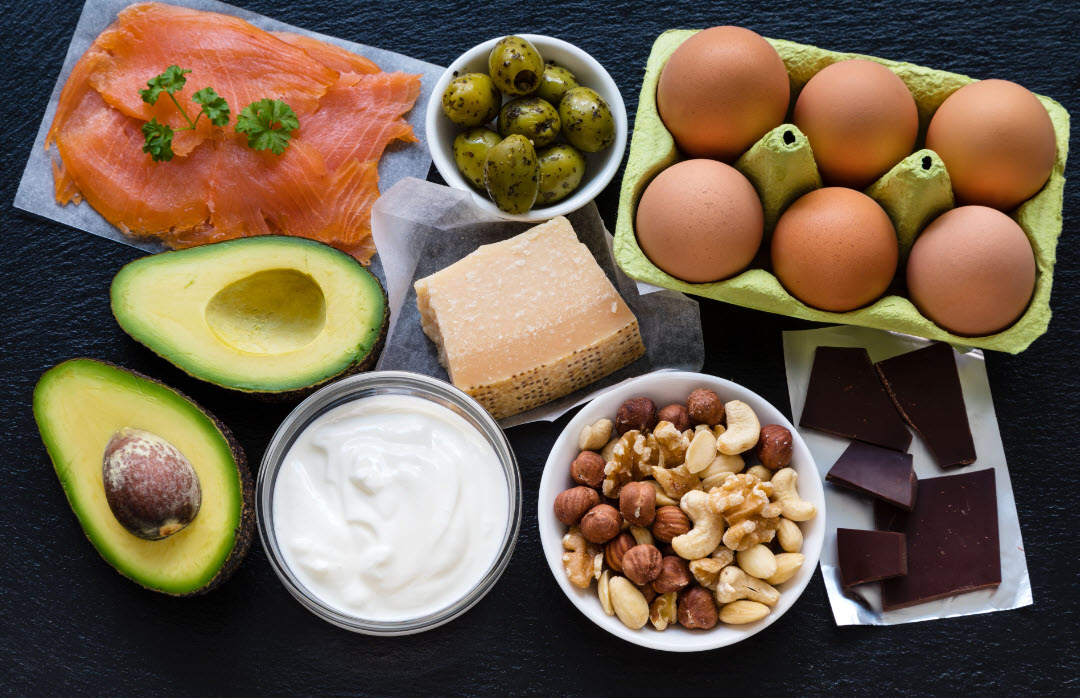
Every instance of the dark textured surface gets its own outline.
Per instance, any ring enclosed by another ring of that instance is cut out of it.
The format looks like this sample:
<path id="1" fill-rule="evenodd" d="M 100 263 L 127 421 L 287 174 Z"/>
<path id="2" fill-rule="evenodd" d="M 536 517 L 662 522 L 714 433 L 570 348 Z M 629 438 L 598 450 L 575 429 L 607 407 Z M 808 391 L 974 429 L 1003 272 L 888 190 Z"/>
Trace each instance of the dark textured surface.
<path id="1" fill-rule="evenodd" d="M 141 590 L 110 569 L 88 545 L 66 503 L 33 425 L 29 396 L 40 372 L 63 359 L 82 354 L 110 360 L 160 378 L 207 406 L 234 430 L 255 469 L 286 407 L 263 405 L 192 380 L 130 340 L 110 318 L 106 291 L 116 269 L 140 254 L 134 249 L 19 214 L 11 208 L 15 187 L 78 14 L 76 3 L 5 2 L 2 25 L 8 49 L 0 72 L 3 120 L 0 231 L 3 283 L 3 498 L 0 507 L 0 689 L 20 694 L 68 694 L 74 691 L 141 693 L 226 691 L 598 694 L 805 694 L 831 692 L 1080 694 L 1076 548 L 1080 483 L 1076 359 L 1080 325 L 1080 243 L 1075 240 L 1080 191 L 1073 180 L 1066 186 L 1065 231 L 1059 247 L 1051 330 L 1020 357 L 992 354 L 987 361 L 1026 546 L 1036 605 L 1021 610 L 888 628 L 836 628 L 818 574 L 796 606 L 766 631 L 730 649 L 695 655 L 663 655 L 623 643 L 594 626 L 564 599 L 541 556 L 533 504 L 546 453 L 565 421 L 515 428 L 510 433 L 523 475 L 527 505 L 518 548 L 501 582 L 476 608 L 447 627 L 412 638 L 372 639 L 332 628 L 303 609 L 279 584 L 258 544 L 230 582 L 202 599 L 172 599 Z M 765 35 L 903 60 L 971 75 L 1015 80 L 1080 114 L 1080 6 L 1075 2 L 974 3 L 920 2 L 809 2 L 778 9 L 762 2 L 594 3 L 339 2 L 248 0 L 245 7 L 311 29 L 403 52 L 443 65 L 490 36 L 523 31 L 558 35 L 593 53 L 613 73 L 632 114 L 650 45 L 661 30 L 727 23 L 747 26 Z M 780 331 L 810 324 L 704 301 L 708 372 L 740 381 L 787 411 Z M 599 198 L 600 210 L 613 229 L 618 179 Z M 1076 138 L 1067 176 L 1078 175 Z"/>

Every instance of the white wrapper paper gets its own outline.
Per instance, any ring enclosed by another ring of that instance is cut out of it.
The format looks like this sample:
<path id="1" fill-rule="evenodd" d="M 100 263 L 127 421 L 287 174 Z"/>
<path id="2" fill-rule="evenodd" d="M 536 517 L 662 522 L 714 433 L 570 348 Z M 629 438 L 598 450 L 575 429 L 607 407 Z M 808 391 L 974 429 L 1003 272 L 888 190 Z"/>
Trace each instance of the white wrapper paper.
<path id="1" fill-rule="evenodd" d="M 51 161 L 53 153 L 44 150 L 45 137 L 55 114 L 60 93 L 74 65 L 98 35 L 112 23 L 120 11 L 138 0 L 86 0 L 64 62 L 43 117 L 14 201 L 16 207 L 70 226 L 150 252 L 162 251 L 165 247 L 157 241 L 136 240 L 125 236 L 87 203 L 60 206 L 55 200 Z M 391 142 L 379 163 L 380 191 L 384 191 L 404 177 L 426 178 L 431 162 L 426 143 L 424 123 L 425 108 L 435 83 L 445 69 L 438 66 L 395 53 L 327 36 L 293 26 L 214 0 L 168 0 L 169 4 L 237 16 L 267 31 L 288 31 L 313 37 L 342 47 L 371 59 L 385 72 L 401 71 L 421 75 L 421 93 L 406 119 L 419 139 L 418 143 Z"/>
<path id="2" fill-rule="evenodd" d="M 894 611 L 883 612 L 878 584 L 855 586 L 845 594 L 840 584 L 836 547 L 836 528 L 874 529 L 872 500 L 868 497 L 824 482 L 828 527 L 820 563 L 835 621 L 839 625 L 891 625 L 1019 608 L 1034 603 L 1013 492 L 981 349 L 955 355 L 977 457 L 975 464 L 941 470 L 917 434 L 909 448 L 919 480 L 989 468 L 995 470 L 1002 581 L 998 588 L 971 592 Z M 847 326 L 783 333 L 785 362 L 794 424 L 800 421 L 816 347 L 821 346 L 864 347 L 873 363 L 929 345 L 928 340 L 866 328 Z M 799 430 L 816 461 L 822 480 L 851 441 L 808 429 Z"/>
<path id="3" fill-rule="evenodd" d="M 373 236 L 380 255 L 391 311 L 390 333 L 377 368 L 412 371 L 448 380 L 446 371 L 439 363 L 436 348 L 421 328 L 413 282 L 454 263 L 484 244 L 503 240 L 525 231 L 533 225 L 503 220 L 476 208 L 469 193 L 414 179 L 405 179 L 386 192 L 374 207 L 372 217 Z M 666 290 L 644 296 L 638 293 L 635 283 L 617 267 L 612 252 L 613 237 L 606 229 L 594 203 L 590 203 L 568 216 L 581 242 L 588 247 L 638 319 L 647 355 L 609 376 L 568 396 L 499 422 L 504 428 L 534 421 L 553 421 L 570 409 L 631 378 L 659 370 L 700 371 L 705 356 L 698 302 L 676 292 Z"/>

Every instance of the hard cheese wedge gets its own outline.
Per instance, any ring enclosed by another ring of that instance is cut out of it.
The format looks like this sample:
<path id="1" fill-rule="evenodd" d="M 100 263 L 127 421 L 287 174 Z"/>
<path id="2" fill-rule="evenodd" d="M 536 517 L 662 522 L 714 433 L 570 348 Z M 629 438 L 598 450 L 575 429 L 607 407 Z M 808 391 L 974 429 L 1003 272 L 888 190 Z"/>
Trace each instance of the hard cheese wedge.
<path id="1" fill-rule="evenodd" d="M 559 217 L 508 240 L 480 247 L 462 260 L 415 283 L 423 329 L 436 345 L 453 384 L 476 399 L 497 419 L 513 415 L 565 395 L 623 367 L 644 354 L 638 322 L 585 245 L 579 242 L 567 218 Z"/>

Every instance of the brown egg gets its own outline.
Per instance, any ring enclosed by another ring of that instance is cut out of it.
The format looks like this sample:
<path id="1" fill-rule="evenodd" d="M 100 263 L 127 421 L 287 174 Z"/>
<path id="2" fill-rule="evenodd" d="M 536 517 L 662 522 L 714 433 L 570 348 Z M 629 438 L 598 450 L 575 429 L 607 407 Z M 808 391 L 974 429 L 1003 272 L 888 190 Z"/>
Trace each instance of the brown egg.
<path id="1" fill-rule="evenodd" d="M 935 113 L 928 128 L 926 145 L 940 156 L 951 178 L 953 189 L 960 203 L 984 205 L 1007 212 L 1037 193 L 1050 176 L 1056 158 L 1056 144 L 1054 128 L 1047 112 L 1035 95 L 1022 86 L 1003 80 L 985 80 L 964 86 L 948 97 Z"/>
<path id="2" fill-rule="evenodd" d="M 805 195 L 792 204 L 779 219 L 772 238 L 771 254 L 774 273 L 789 292 L 807 305 L 833 312 L 846 312 L 869 304 L 882 295 L 894 276 L 898 259 L 898 242 L 892 223 L 885 211 L 871 198 L 856 190 L 834 187 L 816 190 Z"/>
<path id="3" fill-rule="evenodd" d="M 793 123 L 807 136 L 822 176 L 827 183 L 861 189 L 872 183 L 913 151 L 918 132 L 918 113 L 915 101 L 904 82 L 886 66 L 868 60 L 854 59 L 832 64 L 813 76 L 799 95 L 794 111 Z"/>
<path id="4" fill-rule="evenodd" d="M 982 206 L 965 206 L 943 213 L 923 231 L 914 244 L 907 263 L 908 295 L 923 315 L 952 333 L 965 336 L 983 336 L 995 333 L 1011 325 L 1025 312 L 1034 290 L 1036 275 L 1034 254 L 1027 236 L 1017 223 L 1000 211 Z"/>
<path id="5" fill-rule="evenodd" d="M 762 206 L 753 185 L 731 166 L 712 160 L 698 159 L 678 163 L 661 172 L 648 186 L 639 202 L 636 218 L 636 234 L 641 249 L 656 266 L 674 277 L 693 283 L 718 281 L 740 272 L 752 262 L 761 243 L 764 222 Z"/>
<path id="6" fill-rule="evenodd" d="M 786 68 L 778 53 L 764 38 L 750 30 L 731 26 L 721 26 L 704 30 L 692 36 L 676 49 L 667 62 L 660 77 L 657 92 L 657 104 L 661 118 L 683 152 L 695 157 L 709 157 L 731 162 L 769 131 L 783 122 L 789 105 L 790 89 Z"/>

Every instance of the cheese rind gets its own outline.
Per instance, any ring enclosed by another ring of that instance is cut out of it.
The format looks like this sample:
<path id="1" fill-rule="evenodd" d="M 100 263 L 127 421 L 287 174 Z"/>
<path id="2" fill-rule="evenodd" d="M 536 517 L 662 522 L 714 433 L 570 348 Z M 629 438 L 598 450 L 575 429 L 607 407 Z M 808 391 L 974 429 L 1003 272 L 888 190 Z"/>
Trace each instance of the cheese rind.
<path id="1" fill-rule="evenodd" d="M 636 319 L 567 220 L 561 216 L 510 239 L 481 247 L 460 261 L 415 283 L 423 330 L 438 347 L 440 362 L 446 367 L 453 384 L 476 399 L 497 418 L 513 415 L 561 397 L 601 378 L 639 358 L 645 351 Z"/>

